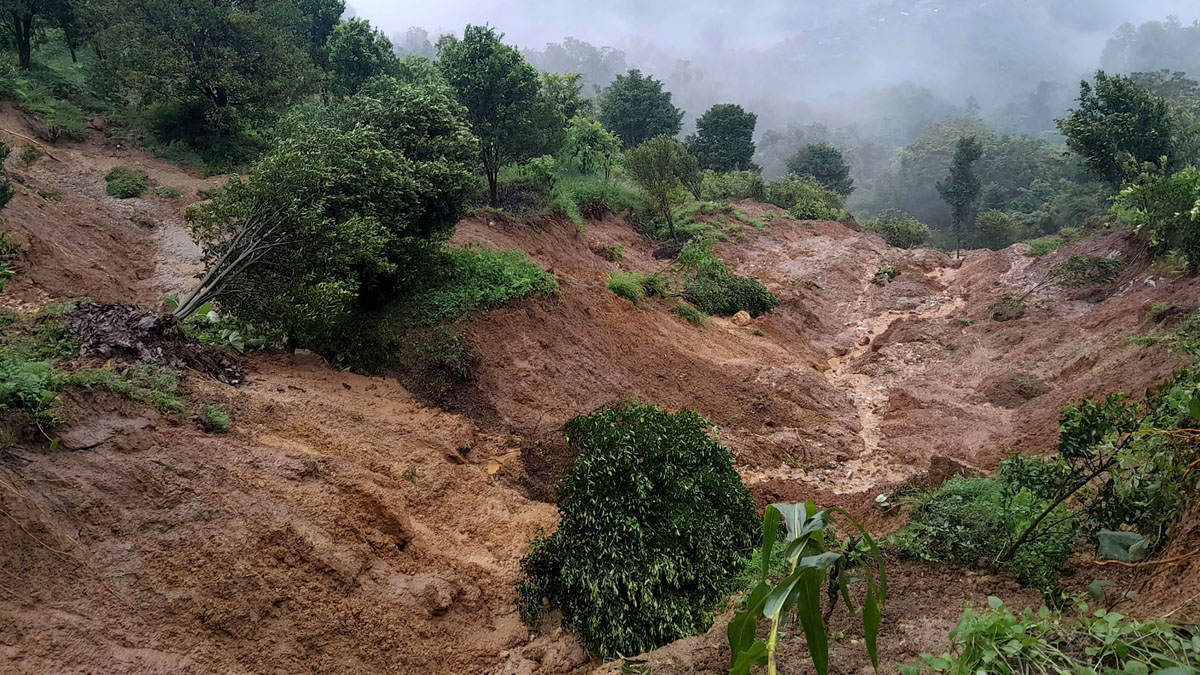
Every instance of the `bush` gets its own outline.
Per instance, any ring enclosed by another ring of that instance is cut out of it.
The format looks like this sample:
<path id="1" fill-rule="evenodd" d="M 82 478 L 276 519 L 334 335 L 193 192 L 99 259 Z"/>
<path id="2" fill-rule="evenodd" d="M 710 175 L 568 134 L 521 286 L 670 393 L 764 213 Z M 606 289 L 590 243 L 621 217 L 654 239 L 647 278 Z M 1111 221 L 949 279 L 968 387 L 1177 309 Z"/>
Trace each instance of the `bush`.
<path id="1" fill-rule="evenodd" d="M 1067 261 L 1058 264 L 1051 268 L 1050 276 L 1058 281 L 1061 285 L 1069 287 L 1079 287 L 1108 284 L 1114 283 L 1125 266 L 1124 260 L 1076 254 L 1071 256 Z"/>
<path id="2" fill-rule="evenodd" d="M 55 391 L 58 385 L 58 379 L 49 362 L 10 358 L 0 359 L 0 411 L 10 410 L 27 413 L 38 427 L 51 427 L 61 422 L 55 411 L 58 401 Z"/>
<path id="3" fill-rule="evenodd" d="M 231 426 L 231 422 L 229 416 L 222 405 L 206 405 L 203 423 L 206 430 L 218 433 L 224 433 L 228 432 Z"/>
<path id="4" fill-rule="evenodd" d="M 165 186 L 159 188 L 155 191 L 158 196 L 168 199 L 177 199 L 182 197 L 182 192 L 178 189 L 173 187 Z"/>
<path id="5" fill-rule="evenodd" d="M 20 157 L 25 164 L 31 164 L 42 156 L 42 151 L 33 144 L 26 144 L 23 148 Z"/>
<path id="6" fill-rule="evenodd" d="M 458 249 L 445 249 L 435 254 L 431 260 L 423 264 L 424 272 L 416 271 L 414 275 L 414 295 L 407 301 L 410 311 L 424 324 L 456 320 L 472 312 L 498 308 L 512 301 L 538 293 L 556 293 L 559 285 L 552 276 L 531 260 L 522 250 L 491 250 L 476 245 Z"/>
<path id="7" fill-rule="evenodd" d="M 8 233 L 0 233 L 0 292 L 3 291 L 8 281 L 15 276 L 15 271 L 12 266 L 12 263 L 16 258 L 20 250 L 12 238 Z"/>
<path id="8" fill-rule="evenodd" d="M 1057 235 L 1050 235 L 1028 241 L 1029 248 L 1025 255 L 1035 257 L 1045 255 L 1056 251 L 1062 248 L 1065 244 L 1063 238 Z"/>
<path id="9" fill-rule="evenodd" d="M 134 171 L 125 167 L 114 167 L 104 176 L 107 186 L 106 191 L 108 195 L 121 199 L 133 198 L 141 196 L 149 186 L 149 177 L 143 173 Z"/>
<path id="10" fill-rule="evenodd" d="M 639 304 L 651 296 L 666 296 L 670 291 L 666 278 L 658 274 L 649 274 L 638 272 L 615 271 L 610 277 L 608 288 L 619 296 L 635 304 Z"/>
<path id="11" fill-rule="evenodd" d="M 707 318 L 705 314 L 693 306 L 685 304 L 673 306 L 670 311 L 694 326 L 698 327 L 702 327 L 707 323 Z"/>
<path id="12" fill-rule="evenodd" d="M 753 502 L 733 465 L 733 455 L 708 435 L 709 422 L 694 411 L 671 414 L 655 406 L 627 401 L 572 420 L 565 429 L 577 456 L 571 469 L 558 489 L 561 519 L 557 533 L 536 537 L 521 564 L 524 577 L 517 587 L 522 618 L 532 627 L 540 624 L 546 606 L 561 610 L 563 627 L 577 633 L 588 650 L 604 655 L 638 654 L 708 629 L 713 620 L 711 611 L 722 606 L 755 543 L 754 536 L 758 523 Z"/>
<path id="13" fill-rule="evenodd" d="M 1001 250 L 1023 239 L 1026 235 L 1026 229 L 1021 214 L 995 210 L 989 210 L 979 214 L 975 222 L 973 233 L 973 242 L 976 247 L 994 250 Z"/>
<path id="14" fill-rule="evenodd" d="M 899 269 L 892 265 L 884 265 L 875 272 L 871 280 L 872 283 L 878 285 L 886 285 L 902 274 Z"/>
<path id="15" fill-rule="evenodd" d="M 779 299 L 754 278 L 735 275 L 726 268 L 718 269 L 710 267 L 701 270 L 686 283 L 682 296 L 708 314 L 722 316 L 731 316 L 741 311 L 746 311 L 755 317 L 769 312 L 779 305 Z"/>
<path id="16" fill-rule="evenodd" d="M 928 241 L 932 233 L 929 227 L 902 211 L 895 209 L 890 209 L 883 212 L 874 220 L 866 224 L 863 229 L 879 235 L 888 245 L 899 248 L 910 249 L 917 248 Z"/>
<path id="17" fill-rule="evenodd" d="M 583 225 L 585 218 L 598 219 L 609 213 L 619 213 L 633 209 L 639 198 L 639 193 L 637 189 L 615 180 L 605 181 L 597 177 L 577 174 L 565 174 L 558 177 L 550 196 L 551 205 L 560 209 L 578 225 Z"/>
<path id="18" fill-rule="evenodd" d="M 993 478 L 956 476 L 936 488 L 918 494 L 908 500 L 910 523 L 896 537 L 901 552 L 921 560 L 981 567 L 989 566 L 1006 548 L 1014 536 L 1020 533 L 1049 503 L 1028 489 L 1010 485 Z M 1070 554 L 1079 535 L 1073 523 L 1067 522 L 1050 529 L 1044 536 L 1019 549 L 1015 558 L 1001 569 L 1021 583 L 1048 592 L 1054 588 L 1056 574 L 1067 567 Z M 1049 518 L 1056 520 L 1066 512 L 1065 506 Z"/>
<path id="19" fill-rule="evenodd" d="M 823 219 L 830 214 L 839 214 L 844 207 L 844 197 L 836 192 L 825 187 L 811 176 L 798 177 L 792 174 L 785 178 L 766 182 L 764 188 L 764 194 L 766 201 L 776 206 L 791 210 L 794 206 L 800 215 L 793 214 L 793 216 L 802 219 Z M 811 213 L 816 213 L 816 217 L 806 217 Z"/>
<path id="20" fill-rule="evenodd" d="M 703 199 L 712 201 L 750 199 L 761 201 L 765 199 L 765 184 L 761 174 L 757 171 L 736 171 L 721 173 L 711 170 L 704 170 L 701 176 L 701 191 Z"/>

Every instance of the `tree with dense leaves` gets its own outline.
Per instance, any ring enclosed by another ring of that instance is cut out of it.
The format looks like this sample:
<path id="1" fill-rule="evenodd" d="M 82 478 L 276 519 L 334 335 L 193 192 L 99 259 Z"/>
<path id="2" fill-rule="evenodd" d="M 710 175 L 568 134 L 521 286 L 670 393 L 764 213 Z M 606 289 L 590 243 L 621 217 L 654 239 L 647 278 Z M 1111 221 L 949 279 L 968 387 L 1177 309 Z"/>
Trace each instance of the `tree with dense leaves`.
<path id="1" fill-rule="evenodd" d="M 639 70 L 633 69 L 624 75 L 618 75 L 610 86 L 605 89 L 600 101 L 600 111 L 599 118 L 606 128 L 616 133 L 627 147 L 637 146 L 654 137 L 662 135 L 676 136 L 682 127 L 683 111 L 673 106 L 671 93 L 663 90 L 662 83 L 649 76 L 643 76 Z"/>
<path id="2" fill-rule="evenodd" d="M 439 57 L 438 66 L 460 102 L 467 110 L 468 118 L 480 144 L 480 155 L 488 183 L 490 204 L 498 206 L 498 172 L 502 166 L 538 155 L 544 146 L 545 116 L 541 105 L 539 76 L 516 49 L 502 42 L 503 35 L 488 27 L 468 25 L 461 40 L 448 34 L 438 41 Z"/>
<path id="3" fill-rule="evenodd" d="M 69 10 L 70 0 L 0 0 L 0 20 L 12 38 L 17 48 L 19 68 L 29 70 L 32 66 L 32 48 L 34 37 L 42 23 L 53 18 L 56 14 L 60 14 Z"/>
<path id="4" fill-rule="evenodd" d="M 379 30 L 373 28 L 367 20 L 354 18 L 340 23 L 331 32 L 326 44 L 327 54 L 326 61 L 330 77 L 330 89 L 335 95 L 344 96 L 354 94 L 367 80 L 379 75 L 396 73 L 398 60 L 393 51 L 390 40 Z"/>
<path id="5" fill-rule="evenodd" d="M 684 180 L 690 177 L 693 172 L 698 173 L 694 157 L 690 156 L 683 144 L 666 135 L 654 137 L 641 145 L 628 151 L 625 158 L 625 167 L 628 174 L 646 193 L 655 215 L 665 220 L 673 239 L 678 240 L 673 219 L 673 208 L 680 200 Z"/>
<path id="6" fill-rule="evenodd" d="M 591 174 L 598 168 L 603 168 L 606 182 L 610 176 L 611 166 L 621 147 L 620 140 L 599 122 L 590 118 L 575 116 L 568 123 L 566 134 L 565 153 L 582 174 Z"/>
<path id="7" fill-rule="evenodd" d="M 1144 162 L 1160 162 L 1164 157 L 1171 162 L 1174 127 L 1171 112 L 1166 100 L 1152 94 L 1130 77 L 1108 75 L 1103 71 L 1097 71 L 1094 84 L 1081 81 L 1078 107 L 1065 118 L 1058 121 L 1059 128 L 1067 140 L 1068 147 L 1083 158 L 1088 168 L 1094 175 L 1115 185 L 1134 176 Z"/>
<path id="8" fill-rule="evenodd" d="M 305 50 L 306 20 L 291 0 L 263 0 L 250 4 L 228 0 L 109 0 L 106 12 L 114 21 L 99 37 L 120 79 L 147 104 L 157 104 L 180 111 L 168 124 L 196 136 L 195 126 L 211 133 L 225 134 L 253 121 L 271 119 L 288 106 L 316 89 L 319 74 Z"/>
<path id="9" fill-rule="evenodd" d="M 710 169 L 720 172 L 743 170 L 751 168 L 755 147 L 753 136 L 758 116 L 745 111 L 739 104 L 716 104 L 696 120 L 697 132 L 687 138 L 688 151 L 697 158 L 701 169 Z"/>
<path id="10" fill-rule="evenodd" d="M 324 66 L 327 53 L 326 42 L 343 15 L 345 11 L 345 0 L 293 0 L 300 12 L 308 19 L 309 25 L 307 32 L 310 54 L 315 63 Z"/>
<path id="11" fill-rule="evenodd" d="M 851 194 L 854 190 L 853 179 L 849 177 L 850 169 L 842 152 L 832 145 L 825 143 L 813 143 L 803 147 L 786 162 L 790 173 L 802 176 L 811 176 L 826 187 L 844 196 Z"/>
<path id="12" fill-rule="evenodd" d="M 578 73 L 571 73 L 563 74 L 544 72 L 541 75 L 541 87 L 544 95 L 548 101 L 565 120 L 569 120 L 579 115 L 585 115 L 590 113 L 591 101 L 582 95 L 583 85 L 581 81 L 582 75 Z"/>
<path id="13" fill-rule="evenodd" d="M 426 249 L 426 242 L 440 240 L 455 226 L 476 183 L 471 170 L 478 146 L 466 123 L 463 110 L 444 87 L 403 83 L 387 76 L 368 81 L 355 95 L 327 108 L 297 112 L 283 127 L 290 131 L 255 165 L 246 180 L 235 175 L 213 199 L 189 212 L 194 237 L 201 247 L 206 270 L 197 288 L 177 306 L 176 316 L 185 318 L 206 302 L 216 301 L 224 312 L 287 336 L 292 346 L 325 336 L 356 309 L 363 309 L 371 299 L 388 298 L 412 258 Z"/>
<path id="14" fill-rule="evenodd" d="M 983 155 L 982 143 L 974 136 L 965 136 L 958 140 L 948 175 L 944 180 L 937 183 L 936 188 L 943 200 L 950 206 L 952 213 L 952 227 L 955 237 L 956 257 L 961 249 L 961 241 L 964 231 L 969 228 L 979 203 L 982 190 L 981 182 L 974 168 Z"/>

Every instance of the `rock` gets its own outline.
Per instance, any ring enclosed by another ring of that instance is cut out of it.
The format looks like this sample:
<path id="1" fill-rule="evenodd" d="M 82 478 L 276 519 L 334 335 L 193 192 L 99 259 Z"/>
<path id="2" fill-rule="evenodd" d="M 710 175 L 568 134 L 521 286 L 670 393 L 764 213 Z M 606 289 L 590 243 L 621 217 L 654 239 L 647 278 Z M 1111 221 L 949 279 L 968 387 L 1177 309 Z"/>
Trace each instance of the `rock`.
<path id="1" fill-rule="evenodd" d="M 859 344 L 861 346 L 866 346 L 870 344 L 871 340 L 870 336 L 864 336 L 860 339 Z"/>
<path id="2" fill-rule="evenodd" d="M 743 310 L 736 313 L 732 318 L 732 322 L 736 325 L 742 327 L 749 326 L 753 321 L 753 320 L 749 313 Z"/>

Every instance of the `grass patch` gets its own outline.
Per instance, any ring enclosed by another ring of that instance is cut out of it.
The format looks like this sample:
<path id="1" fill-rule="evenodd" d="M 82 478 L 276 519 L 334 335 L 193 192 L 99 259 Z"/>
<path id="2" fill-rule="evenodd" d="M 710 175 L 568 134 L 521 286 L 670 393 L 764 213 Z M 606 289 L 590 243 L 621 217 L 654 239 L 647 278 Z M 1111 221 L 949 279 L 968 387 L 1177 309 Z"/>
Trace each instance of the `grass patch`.
<path id="1" fill-rule="evenodd" d="M 182 192 L 176 188 L 168 186 L 156 188 L 155 193 L 160 197 L 171 199 L 177 199 L 182 197 Z"/>
<path id="2" fill-rule="evenodd" d="M 614 177 L 605 182 L 601 177 L 571 173 L 562 173 L 557 176 L 549 195 L 550 207 L 561 209 L 576 225 L 583 226 L 586 219 L 599 219 L 610 213 L 620 213 L 634 208 L 642 195 L 638 189 Z"/>
<path id="3" fill-rule="evenodd" d="M 104 368 L 88 369 L 64 376 L 62 386 L 76 386 L 89 389 L 98 388 L 107 390 L 129 399 L 152 405 L 162 413 L 181 414 L 186 410 L 187 403 L 181 387 L 179 373 L 171 368 L 146 363 L 138 361 L 116 370 Z"/>
<path id="4" fill-rule="evenodd" d="M 148 176 L 125 167 L 118 166 L 110 170 L 105 176 L 107 195 L 122 199 L 140 197 L 150 185 Z"/>
<path id="5" fill-rule="evenodd" d="M 707 316 L 700 310 L 688 304 L 681 304 L 673 307 L 669 310 L 674 314 L 696 327 L 704 327 L 708 321 Z"/>
<path id="6" fill-rule="evenodd" d="M 1024 255 L 1035 257 L 1042 256 L 1056 251 L 1062 248 L 1066 245 L 1062 238 L 1057 235 L 1050 235 L 1027 241 L 1029 248 Z"/>
<path id="7" fill-rule="evenodd" d="M 649 274 L 638 272 L 616 271 L 610 277 L 607 287 L 617 295 L 637 305 L 642 303 L 647 297 L 668 295 L 670 291 L 669 285 L 665 277 L 658 274 Z"/>
<path id="8" fill-rule="evenodd" d="M 216 433 L 225 433 L 229 431 L 231 427 L 231 421 L 224 407 L 218 404 L 212 404 L 205 407 L 202 421 L 204 428 L 208 431 Z"/>
<path id="9" fill-rule="evenodd" d="M 523 251 L 509 250 L 497 251 L 474 245 L 458 249 L 445 248 L 437 254 L 429 276 L 421 279 L 421 286 L 408 302 L 412 315 L 427 325 L 445 321 L 453 321 L 473 312 L 497 308 L 515 300 L 539 293 L 557 293 L 558 285 L 553 277 L 530 259 Z"/>
<path id="10" fill-rule="evenodd" d="M 13 264 L 19 253 L 19 249 L 16 243 L 8 233 L 0 233 L 0 292 L 3 291 L 8 281 L 12 279 L 16 273 Z"/>

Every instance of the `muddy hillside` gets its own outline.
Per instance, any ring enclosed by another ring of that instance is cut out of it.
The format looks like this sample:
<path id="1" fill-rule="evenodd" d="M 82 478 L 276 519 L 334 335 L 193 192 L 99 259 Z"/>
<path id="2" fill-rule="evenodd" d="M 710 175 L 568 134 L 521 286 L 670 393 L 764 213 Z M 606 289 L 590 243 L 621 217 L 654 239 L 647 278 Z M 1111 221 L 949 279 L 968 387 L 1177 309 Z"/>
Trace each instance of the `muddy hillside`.
<path id="1" fill-rule="evenodd" d="M 953 473 L 991 469 L 1007 452 L 1051 452 L 1061 409 L 1070 401 L 1116 391 L 1140 392 L 1188 362 L 1164 346 L 1131 345 L 1128 338 L 1156 330 L 1144 308 L 1153 302 L 1193 309 L 1200 281 L 1160 274 L 1134 240 L 1119 231 L 1100 233 L 1047 256 L 1029 257 L 1022 243 L 1002 251 L 969 251 L 959 260 L 930 250 L 898 250 L 846 223 L 795 221 L 776 208 L 743 201 L 737 206 L 755 219 L 775 213 L 764 230 L 747 226 L 715 247 L 737 274 L 755 276 L 782 300 L 777 310 L 749 322 L 715 317 L 700 329 L 670 313 L 664 299 L 634 306 L 605 287 L 613 270 L 657 271 L 669 264 L 622 214 L 589 219 L 585 228 L 553 215 L 513 220 L 482 214 L 460 222 L 452 244 L 524 250 L 559 282 L 559 294 L 515 303 L 461 323 L 481 357 L 471 383 L 443 408 L 421 401 L 394 379 L 338 371 L 313 354 L 249 353 L 238 387 L 190 370 L 183 383 L 191 400 L 225 405 L 233 422 L 229 434 L 208 434 L 195 423 L 96 389 L 64 393 L 60 442 L 21 441 L 0 452 L 0 673 L 583 673 L 606 667 L 561 631 L 533 635 L 518 617 L 514 587 L 530 538 L 558 522 L 552 489 L 571 461 L 560 431 L 567 420 L 625 396 L 708 415 L 759 503 L 808 500 L 850 508 L 883 534 L 899 527 L 898 517 L 873 508 L 876 496 L 904 483 L 930 484 Z M 162 297 L 188 287 L 200 264 L 182 212 L 222 178 L 201 179 L 99 132 L 89 142 L 54 147 L 34 164 L 7 161 L 17 194 L 3 216 L 21 251 L 0 308 L 20 313 L 79 296 L 159 310 Z M 892 665 L 942 648 L 965 603 L 1000 594 L 1013 604 L 1039 603 L 1041 597 L 999 577 L 897 562 L 885 660 Z M 1107 293 L 1083 297 L 1051 285 L 1034 290 L 1020 319 L 994 320 L 996 302 L 1038 287 L 1054 265 L 1079 252 L 1131 261 Z M 658 659 L 682 672 L 723 672 L 725 615 L 710 633 L 670 645 Z M 106 195 L 103 173 L 116 164 L 136 167 L 177 192 L 120 200 Z M 1144 605 L 1164 614 L 1184 600 L 1159 579 L 1145 576 Z M 15 144 L 30 133 L 19 113 L 0 115 L 0 136 Z M 864 664 L 861 648 L 846 642 L 843 663 Z M 890 283 L 874 281 L 885 265 L 900 271 Z M 624 246 L 619 264 L 603 254 L 612 243 Z M 1195 579 L 1197 564 L 1171 571 Z"/>

